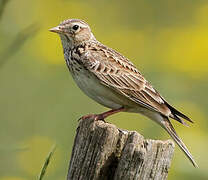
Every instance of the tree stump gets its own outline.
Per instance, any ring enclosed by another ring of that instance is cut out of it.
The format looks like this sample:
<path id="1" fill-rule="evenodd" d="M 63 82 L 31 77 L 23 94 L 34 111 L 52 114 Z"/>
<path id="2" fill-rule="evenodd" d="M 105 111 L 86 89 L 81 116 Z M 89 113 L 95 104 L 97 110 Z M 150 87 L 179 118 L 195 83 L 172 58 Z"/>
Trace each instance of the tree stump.
<path id="1" fill-rule="evenodd" d="M 174 152 L 174 143 L 170 140 L 165 141 L 144 139 L 144 137 L 134 131 L 121 130 L 114 125 L 101 121 L 95 121 L 89 118 L 85 120 L 81 120 L 77 129 L 76 135 L 74 142 L 70 163 L 68 173 L 67 180 L 152 180 L 150 179 L 159 180 L 166 180 L 172 157 Z"/>

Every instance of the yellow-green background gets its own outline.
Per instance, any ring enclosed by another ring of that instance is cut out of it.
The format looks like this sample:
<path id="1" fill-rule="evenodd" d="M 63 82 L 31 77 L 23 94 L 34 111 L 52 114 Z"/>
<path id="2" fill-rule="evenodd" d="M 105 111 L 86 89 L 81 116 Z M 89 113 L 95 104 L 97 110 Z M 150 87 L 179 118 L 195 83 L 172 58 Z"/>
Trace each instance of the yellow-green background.
<path id="1" fill-rule="evenodd" d="M 1 54 L 0 61 L 5 62 L 0 67 L 0 180 L 29 180 L 36 179 L 44 161 L 53 144 L 57 143 L 57 148 L 49 167 L 45 180 L 65 180 L 78 118 L 83 115 L 90 113 L 99 113 L 107 109 L 92 101 L 79 90 L 73 81 L 65 65 L 59 36 L 47 30 L 57 25 L 64 19 L 73 18 L 79 18 L 88 22 L 98 40 L 122 53 L 129 58 L 164 97 L 177 108 L 192 118 L 195 123 L 188 128 L 174 122 L 177 131 L 194 156 L 200 168 L 195 169 L 180 150 L 176 147 L 168 179 L 172 180 L 179 179 L 187 180 L 196 179 L 208 179 L 208 107 L 207 99 L 208 88 L 208 1 L 196 0 L 133 0 L 129 1 L 91 0 L 10 0 L 6 5 L 0 18 L 0 50 Z M 168 134 L 153 122 L 140 115 L 124 113 L 120 113 L 106 120 L 121 128 L 138 131 L 147 138 L 158 139 L 169 139 Z M 22 43 L 18 38 L 23 30 L 26 35 L 31 33 L 31 36 Z M 34 28 L 40 27 L 38 33 L 32 33 Z M 26 28 L 32 24 L 36 24 L 28 29 Z M 15 44 L 15 39 L 20 43 Z"/>

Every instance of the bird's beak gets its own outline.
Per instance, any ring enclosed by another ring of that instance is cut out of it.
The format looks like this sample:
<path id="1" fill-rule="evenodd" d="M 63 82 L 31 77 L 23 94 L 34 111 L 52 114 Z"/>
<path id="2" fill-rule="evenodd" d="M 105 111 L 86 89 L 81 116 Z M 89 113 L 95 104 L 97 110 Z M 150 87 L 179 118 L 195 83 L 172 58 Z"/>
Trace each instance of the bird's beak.
<path id="1" fill-rule="evenodd" d="M 63 31 L 61 27 L 59 26 L 55 26 L 57 27 L 54 27 L 50 29 L 49 30 L 49 31 L 57 33 L 62 33 Z"/>

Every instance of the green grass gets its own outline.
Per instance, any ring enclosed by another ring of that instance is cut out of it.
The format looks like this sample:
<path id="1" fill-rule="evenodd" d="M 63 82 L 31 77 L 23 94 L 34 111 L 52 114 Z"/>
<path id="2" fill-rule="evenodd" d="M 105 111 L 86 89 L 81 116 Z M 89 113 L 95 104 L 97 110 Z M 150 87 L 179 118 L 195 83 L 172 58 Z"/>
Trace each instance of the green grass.
<path id="1" fill-rule="evenodd" d="M 46 158 L 40 173 L 38 180 L 43 180 L 43 178 L 47 170 L 47 168 L 55 151 L 56 147 L 56 145 L 54 145 Z"/>

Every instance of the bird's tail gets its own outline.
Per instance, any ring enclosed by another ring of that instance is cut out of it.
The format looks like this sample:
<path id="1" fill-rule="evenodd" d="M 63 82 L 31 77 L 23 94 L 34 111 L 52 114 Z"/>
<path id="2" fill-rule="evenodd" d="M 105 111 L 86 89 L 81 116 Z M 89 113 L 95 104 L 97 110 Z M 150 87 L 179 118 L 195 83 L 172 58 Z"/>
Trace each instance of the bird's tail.
<path id="1" fill-rule="evenodd" d="M 198 167 L 198 166 L 194 160 L 193 157 L 185 145 L 179 137 L 176 132 L 170 121 L 167 117 L 163 117 L 164 121 L 163 121 L 159 123 L 168 133 L 172 138 L 178 145 L 188 158 L 190 160 L 194 167 Z"/>

